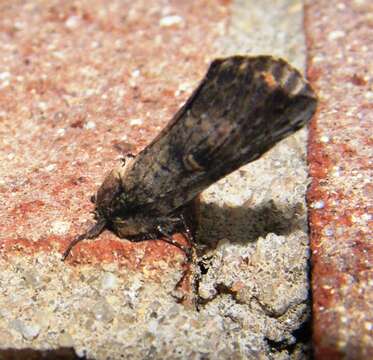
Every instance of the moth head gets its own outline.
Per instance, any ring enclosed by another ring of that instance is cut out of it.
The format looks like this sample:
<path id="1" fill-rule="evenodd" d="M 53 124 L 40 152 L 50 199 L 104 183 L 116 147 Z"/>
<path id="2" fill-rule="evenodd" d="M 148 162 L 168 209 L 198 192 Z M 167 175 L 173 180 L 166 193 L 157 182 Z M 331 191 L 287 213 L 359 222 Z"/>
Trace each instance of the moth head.
<path id="1" fill-rule="evenodd" d="M 114 204 L 114 200 L 119 196 L 122 191 L 121 181 L 118 172 L 114 169 L 108 174 L 102 184 L 98 190 L 95 198 L 96 210 L 98 217 L 110 218 L 110 214 L 112 213 L 112 209 Z"/>
<path id="2" fill-rule="evenodd" d="M 97 216 L 100 218 L 104 217 L 108 220 L 111 220 L 113 214 L 118 203 L 118 198 L 123 192 L 122 179 L 124 173 L 128 170 L 129 166 L 132 162 L 133 156 L 127 156 L 122 162 L 119 166 L 110 171 L 99 188 L 95 197 L 96 211 Z"/>

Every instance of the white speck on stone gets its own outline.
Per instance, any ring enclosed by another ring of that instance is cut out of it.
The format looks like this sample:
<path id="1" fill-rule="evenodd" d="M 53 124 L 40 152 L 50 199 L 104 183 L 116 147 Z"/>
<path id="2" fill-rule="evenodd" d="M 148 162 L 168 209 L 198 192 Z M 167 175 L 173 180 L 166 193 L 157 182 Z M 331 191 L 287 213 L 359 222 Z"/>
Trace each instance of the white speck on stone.
<path id="1" fill-rule="evenodd" d="M 348 64 L 352 64 L 356 61 L 355 58 L 356 57 L 350 56 L 348 57 L 347 58 L 347 62 Z"/>
<path id="2" fill-rule="evenodd" d="M 311 204 L 311 207 L 314 209 L 320 209 L 324 208 L 325 204 L 326 203 L 322 200 L 318 200 L 320 201 L 316 201 Z"/>
<path id="3" fill-rule="evenodd" d="M 128 82 L 128 83 L 131 88 L 133 88 L 137 87 L 137 83 L 135 79 L 136 78 L 130 78 Z"/>
<path id="4" fill-rule="evenodd" d="M 117 97 L 120 98 L 121 98 L 126 94 L 126 90 L 123 88 L 118 88 L 117 93 Z M 119 100 L 122 101 L 121 99 Z"/>
<path id="5" fill-rule="evenodd" d="M 154 320 L 151 320 L 148 325 L 148 331 L 155 334 L 157 331 L 158 325 L 158 321 Z"/>
<path id="6" fill-rule="evenodd" d="M 135 78 L 139 77 L 140 75 L 140 70 L 138 69 L 136 69 L 132 71 L 131 76 Z"/>
<path id="7" fill-rule="evenodd" d="M 55 170 L 56 168 L 56 164 L 51 164 L 49 165 L 44 168 L 47 172 L 51 172 Z"/>
<path id="8" fill-rule="evenodd" d="M 335 235 L 334 234 L 334 230 L 332 228 L 326 227 L 325 229 L 324 227 L 323 234 L 328 237 Z"/>
<path id="9" fill-rule="evenodd" d="M 189 83 L 181 83 L 178 87 L 178 88 L 175 92 L 175 96 L 179 96 L 180 94 L 185 92 L 191 89 L 191 84 Z"/>
<path id="10" fill-rule="evenodd" d="M 161 18 L 159 23 L 161 27 L 167 27 L 180 24 L 183 22 L 183 18 L 177 15 L 169 15 L 171 16 L 166 16 L 162 18 Z"/>
<path id="11" fill-rule="evenodd" d="M 137 119 L 131 119 L 129 122 L 130 125 L 133 126 L 142 125 L 143 123 L 143 119 L 139 118 L 135 118 Z"/>
<path id="12" fill-rule="evenodd" d="M 331 41 L 344 37 L 346 35 L 344 31 L 340 30 L 335 30 L 337 31 L 333 31 L 328 34 L 328 40 Z"/>
<path id="13" fill-rule="evenodd" d="M 364 97 L 368 100 L 372 100 L 373 98 L 373 92 L 371 91 L 367 91 L 364 93 Z"/>
<path id="14" fill-rule="evenodd" d="M 61 129 L 58 129 L 56 133 L 57 133 L 58 136 L 63 136 L 65 134 L 66 130 L 63 128 L 59 128 Z"/>
<path id="15" fill-rule="evenodd" d="M 102 278 L 101 285 L 103 289 L 112 289 L 117 287 L 118 281 L 117 277 L 113 273 L 107 272 L 109 273 L 105 273 Z"/>
<path id="16" fill-rule="evenodd" d="M 17 319 L 12 322 L 12 324 L 13 328 L 19 332 L 26 340 L 31 340 L 35 338 L 39 335 L 41 329 L 39 325 L 35 323 L 33 324 L 27 324 L 22 321 L 18 319 Z"/>
<path id="17" fill-rule="evenodd" d="M 123 48 L 124 44 L 123 40 L 121 39 L 117 39 L 116 41 L 115 39 L 114 45 L 116 49 L 120 49 Z"/>
<path id="18" fill-rule="evenodd" d="M 113 312 L 109 304 L 104 300 L 100 300 L 100 301 L 96 303 L 92 310 L 96 320 L 106 322 L 110 322 L 112 321 L 114 317 Z"/>
<path id="19" fill-rule="evenodd" d="M 360 47 L 360 51 L 364 52 L 368 52 L 368 51 L 370 48 L 368 46 L 364 45 Z"/>
<path id="20" fill-rule="evenodd" d="M 89 89 L 84 90 L 84 95 L 89 97 L 90 96 L 94 95 L 96 92 L 96 90 L 91 88 L 87 88 Z"/>
<path id="21" fill-rule="evenodd" d="M 235 207 L 240 206 L 242 206 L 245 202 L 245 200 L 242 194 L 230 194 L 226 199 L 227 206 Z"/>
<path id="22" fill-rule="evenodd" d="M 10 78 L 11 74 L 8 72 L 0 72 L 0 79 L 1 81 L 8 80 Z"/>
<path id="23" fill-rule="evenodd" d="M 75 15 L 71 15 L 65 22 L 65 26 L 69 29 L 74 29 L 78 27 L 80 22 L 80 17 Z"/>
<path id="24" fill-rule="evenodd" d="M 209 299 L 213 298 L 216 294 L 217 292 L 215 288 L 211 285 L 209 283 L 206 287 L 206 283 L 205 285 L 200 287 L 199 290 L 199 295 L 201 298 L 206 300 Z"/>
<path id="25" fill-rule="evenodd" d="M 321 55 L 317 55 L 313 58 L 313 62 L 317 63 L 322 62 L 325 60 L 325 57 Z"/>
<path id="26" fill-rule="evenodd" d="M 322 135 L 320 138 L 320 141 L 323 143 L 328 143 L 330 141 L 330 137 L 326 135 Z"/>
<path id="27" fill-rule="evenodd" d="M 4 88 L 10 85 L 10 81 L 8 80 L 4 80 L 1 84 L 1 88 Z"/>
<path id="28" fill-rule="evenodd" d="M 67 234 L 70 228 L 70 223 L 63 221 L 55 220 L 57 221 L 52 222 L 50 229 L 50 233 L 57 235 L 63 235 Z"/>
<path id="29" fill-rule="evenodd" d="M 18 30 L 23 30 L 26 26 L 27 25 L 23 22 L 19 21 L 15 21 L 14 23 L 14 27 Z"/>
<path id="30" fill-rule="evenodd" d="M 371 331 L 373 328 L 373 323 L 371 322 L 365 322 L 364 326 L 367 331 Z"/>
<path id="31" fill-rule="evenodd" d="M 86 350 L 83 348 L 74 348 L 75 351 L 77 356 L 80 358 L 82 358 L 86 356 Z"/>
<path id="32" fill-rule="evenodd" d="M 332 169 L 331 175 L 335 177 L 339 177 L 341 173 L 341 170 L 339 166 L 334 166 Z"/>
<path id="33" fill-rule="evenodd" d="M 139 300 L 138 297 L 139 291 L 142 287 L 142 281 L 138 279 L 134 279 L 132 283 L 128 289 L 126 289 L 125 293 L 129 303 L 132 305 L 136 304 Z"/>
<path id="34" fill-rule="evenodd" d="M 39 335 L 40 331 L 40 326 L 37 324 L 31 324 L 29 325 L 25 324 L 25 325 L 23 328 L 22 334 L 25 339 L 31 340 L 35 338 Z"/>
<path id="35" fill-rule="evenodd" d="M 362 218 L 364 222 L 365 221 L 367 222 L 372 220 L 372 215 L 367 213 L 363 213 L 365 214 L 362 214 Z"/>
<path id="36" fill-rule="evenodd" d="M 96 126 L 95 122 L 91 121 L 88 121 L 84 126 L 84 128 L 88 130 L 95 129 L 96 127 Z"/>
<path id="37" fill-rule="evenodd" d="M 46 111 L 48 108 L 48 104 L 46 102 L 40 101 L 38 104 L 38 108 L 43 111 Z"/>
<path id="38" fill-rule="evenodd" d="M 126 134 L 122 136 L 121 139 L 123 141 L 127 141 L 128 139 L 128 134 L 127 136 Z"/>
<path id="39" fill-rule="evenodd" d="M 97 41 L 93 41 L 91 44 L 91 48 L 95 49 L 100 47 L 100 43 Z"/>
<path id="40" fill-rule="evenodd" d="M 58 59 L 64 59 L 66 55 L 65 52 L 61 51 L 54 51 L 53 50 L 52 55 Z"/>

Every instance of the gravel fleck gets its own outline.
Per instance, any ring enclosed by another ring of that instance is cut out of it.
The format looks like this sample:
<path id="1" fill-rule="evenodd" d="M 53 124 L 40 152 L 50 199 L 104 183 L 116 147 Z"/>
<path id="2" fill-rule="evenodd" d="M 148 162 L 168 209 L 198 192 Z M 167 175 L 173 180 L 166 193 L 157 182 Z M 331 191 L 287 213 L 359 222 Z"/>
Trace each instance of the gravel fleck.
<path id="1" fill-rule="evenodd" d="M 183 18 L 177 15 L 169 15 L 171 16 L 166 16 L 162 18 L 161 18 L 159 23 L 161 27 L 169 27 L 175 25 L 181 24 L 183 22 Z"/>
<path id="2" fill-rule="evenodd" d="M 112 273 L 105 273 L 102 278 L 101 283 L 101 287 L 104 289 L 113 289 L 117 287 L 118 285 L 118 280 L 117 276 Z"/>
<path id="3" fill-rule="evenodd" d="M 41 329 L 40 325 L 36 323 L 26 323 L 19 319 L 13 320 L 12 327 L 20 333 L 27 340 L 32 340 L 38 337 L 39 334 Z"/>

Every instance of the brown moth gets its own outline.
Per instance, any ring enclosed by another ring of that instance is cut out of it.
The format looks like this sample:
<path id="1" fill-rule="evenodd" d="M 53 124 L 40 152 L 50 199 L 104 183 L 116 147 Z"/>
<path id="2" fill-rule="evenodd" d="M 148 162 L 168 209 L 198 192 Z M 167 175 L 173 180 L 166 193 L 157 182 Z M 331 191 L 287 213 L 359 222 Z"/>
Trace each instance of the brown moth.
<path id="1" fill-rule="evenodd" d="M 206 75 L 185 104 L 180 109 L 168 124 L 150 144 L 136 156 L 128 156 L 125 161 L 109 173 L 97 193 L 95 203 L 96 224 L 85 233 L 75 238 L 63 254 L 63 260 L 67 257 L 74 245 L 82 240 L 95 238 L 106 228 L 111 230 L 121 238 L 136 241 L 162 237 L 166 241 L 185 250 L 182 246 L 173 240 L 171 236 L 175 231 L 186 228 L 183 216 L 184 209 L 196 196 L 213 183 L 245 164 L 257 159 L 282 139 L 298 130 L 310 120 L 316 110 L 317 98 L 311 87 L 299 72 L 283 60 L 269 56 L 235 56 L 222 59 L 217 59 L 212 62 Z"/>

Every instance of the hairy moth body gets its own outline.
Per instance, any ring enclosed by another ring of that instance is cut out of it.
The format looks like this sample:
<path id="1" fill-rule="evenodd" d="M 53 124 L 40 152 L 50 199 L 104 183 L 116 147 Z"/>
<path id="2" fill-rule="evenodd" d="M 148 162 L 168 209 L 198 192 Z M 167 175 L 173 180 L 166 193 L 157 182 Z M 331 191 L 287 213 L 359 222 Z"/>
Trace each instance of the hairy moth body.
<path id="1" fill-rule="evenodd" d="M 85 238 L 96 238 L 105 228 L 109 228 L 120 237 L 136 241 L 162 236 L 175 245 L 169 235 L 177 229 L 185 227 L 182 216 L 184 208 L 201 192 L 213 183 L 245 164 L 257 159 L 282 139 L 304 126 L 311 118 L 316 110 L 317 98 L 311 87 L 299 72 L 283 60 L 267 56 L 234 56 L 223 59 L 218 59 L 212 62 L 206 75 L 193 93 L 168 124 L 152 142 L 135 157 L 128 157 L 126 161 L 110 172 L 97 192 L 96 201 L 96 225 L 86 233 L 74 239 L 64 254 L 64 259 L 75 244 Z"/>

